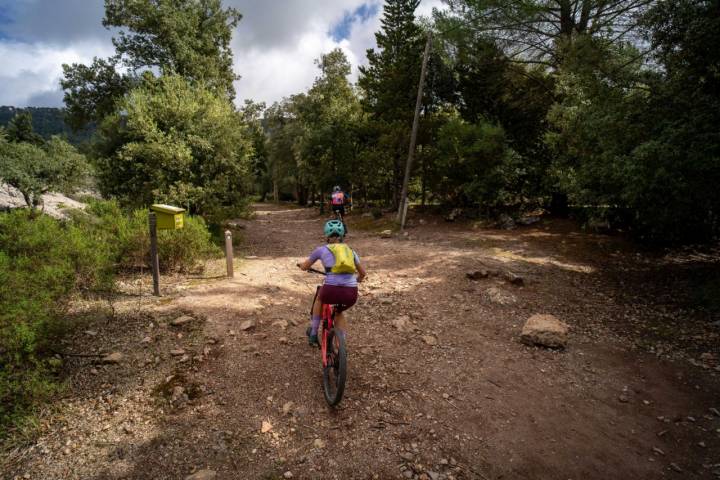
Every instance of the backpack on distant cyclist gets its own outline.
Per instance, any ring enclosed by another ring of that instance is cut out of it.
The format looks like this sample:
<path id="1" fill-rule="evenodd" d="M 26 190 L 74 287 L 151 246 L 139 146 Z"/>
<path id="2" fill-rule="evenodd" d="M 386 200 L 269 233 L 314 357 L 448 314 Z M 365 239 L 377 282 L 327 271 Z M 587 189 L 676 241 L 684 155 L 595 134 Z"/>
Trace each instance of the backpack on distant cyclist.
<path id="1" fill-rule="evenodd" d="M 341 192 L 335 192 L 332 194 L 331 201 L 332 205 L 343 205 L 344 201 L 344 193 L 340 191 Z"/>
<path id="2" fill-rule="evenodd" d="M 353 250 L 346 244 L 342 243 L 336 243 L 334 244 L 328 244 L 327 247 L 333 255 L 335 260 L 334 266 L 329 270 L 331 273 L 352 274 L 357 272 Z"/>

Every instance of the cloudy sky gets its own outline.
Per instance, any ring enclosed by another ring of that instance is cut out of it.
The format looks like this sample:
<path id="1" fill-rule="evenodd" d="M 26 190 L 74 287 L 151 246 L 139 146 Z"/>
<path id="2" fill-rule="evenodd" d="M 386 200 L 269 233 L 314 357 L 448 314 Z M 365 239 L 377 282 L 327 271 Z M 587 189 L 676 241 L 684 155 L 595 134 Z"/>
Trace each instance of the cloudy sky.
<path id="1" fill-rule="evenodd" d="M 233 45 L 236 72 L 243 77 L 236 84 L 238 104 L 247 98 L 269 102 L 309 88 L 317 73 L 313 60 L 336 47 L 342 48 L 353 65 L 353 81 L 357 76 L 357 66 L 366 62 L 365 49 L 375 46 L 374 32 L 379 30 L 382 0 L 225 0 L 225 4 L 239 8 L 244 17 L 234 34 Z M 0 105 L 25 106 L 62 106 L 62 94 L 58 84 L 63 63 L 90 62 L 94 56 L 105 57 L 112 54 L 111 33 L 102 27 L 103 0 L 0 0 Z M 442 8 L 441 0 L 423 0 L 416 14 L 429 16 L 433 8 Z"/>

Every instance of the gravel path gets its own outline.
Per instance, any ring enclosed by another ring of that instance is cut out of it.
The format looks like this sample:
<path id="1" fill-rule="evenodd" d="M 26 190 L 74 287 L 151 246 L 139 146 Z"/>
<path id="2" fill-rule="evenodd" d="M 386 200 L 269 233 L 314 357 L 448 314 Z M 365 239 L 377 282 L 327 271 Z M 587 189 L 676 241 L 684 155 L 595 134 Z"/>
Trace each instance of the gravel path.
<path id="1" fill-rule="evenodd" d="M 77 479 L 134 479 L 233 478 L 366 479 L 585 479 L 716 478 L 720 473 L 720 385 L 718 380 L 716 331 L 703 331 L 705 319 L 687 318 L 686 333 L 708 339 L 693 343 L 706 354 L 704 367 L 691 365 L 666 342 L 661 353 L 638 348 L 637 321 L 645 321 L 641 279 L 623 268 L 635 257 L 616 239 L 575 233 L 564 224 L 543 223 L 515 231 L 473 230 L 461 225 L 416 220 L 408 235 L 382 239 L 376 233 L 358 228 L 368 219 L 352 219 L 349 244 L 359 252 L 370 273 L 357 306 L 350 311 L 348 385 L 341 407 L 330 410 L 323 401 L 318 351 L 308 347 L 304 335 L 309 304 L 319 278 L 298 271 L 294 264 L 320 242 L 322 218 L 312 211 L 258 204 L 256 218 L 240 224 L 243 239 L 234 280 L 180 279 L 167 285 L 161 300 L 137 294 L 148 286 L 128 283 L 127 297 L 117 304 L 113 319 L 69 339 L 65 348 L 124 353 L 120 364 L 104 364 L 85 359 L 68 359 L 70 389 L 67 397 L 46 414 L 40 439 L 7 455 L 8 478 Z M 564 352 L 523 346 L 518 335 L 526 319 L 536 313 L 552 313 L 571 326 L 569 346 Z M 501 274 L 472 282 L 464 274 L 482 267 Z M 521 276 L 522 287 L 506 281 L 504 272 Z"/>

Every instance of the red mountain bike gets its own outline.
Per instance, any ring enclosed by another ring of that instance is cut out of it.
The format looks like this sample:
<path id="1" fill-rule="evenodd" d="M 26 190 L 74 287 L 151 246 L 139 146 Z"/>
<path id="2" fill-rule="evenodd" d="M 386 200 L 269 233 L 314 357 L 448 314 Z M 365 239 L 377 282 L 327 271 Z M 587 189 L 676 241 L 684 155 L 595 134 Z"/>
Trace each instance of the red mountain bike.
<path id="1" fill-rule="evenodd" d="M 334 329 L 334 321 L 337 305 L 322 304 L 322 320 L 321 325 L 322 331 L 319 337 L 323 372 L 323 379 L 324 395 L 327 403 L 331 406 L 337 405 L 341 400 L 344 392 L 347 370 L 347 359 L 345 338 Z M 318 286 L 311 308 L 312 314 L 312 307 L 322 287 Z M 310 268 L 309 272 L 325 275 L 327 273 Z"/>

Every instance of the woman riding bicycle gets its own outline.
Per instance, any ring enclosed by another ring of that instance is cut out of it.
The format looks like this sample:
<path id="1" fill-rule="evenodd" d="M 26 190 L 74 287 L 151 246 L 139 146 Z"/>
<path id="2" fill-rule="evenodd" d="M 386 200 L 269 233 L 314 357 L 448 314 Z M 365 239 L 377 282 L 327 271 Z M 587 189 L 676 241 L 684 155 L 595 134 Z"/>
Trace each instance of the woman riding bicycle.
<path id="1" fill-rule="evenodd" d="M 342 242 L 346 232 L 343 223 L 337 220 L 328 220 L 324 226 L 324 233 L 327 243 L 316 248 L 305 261 L 296 264 L 303 270 L 308 271 L 316 261 L 320 260 L 326 272 L 325 281 L 316 294 L 312 308 L 311 325 L 306 332 L 310 345 L 318 345 L 318 329 L 321 319 L 321 312 L 322 304 L 336 305 L 335 327 L 344 335 L 347 328 L 347 324 L 343 311 L 348 309 L 356 303 L 358 295 L 358 282 L 362 282 L 366 276 L 366 272 L 357 254 L 347 245 Z"/>

